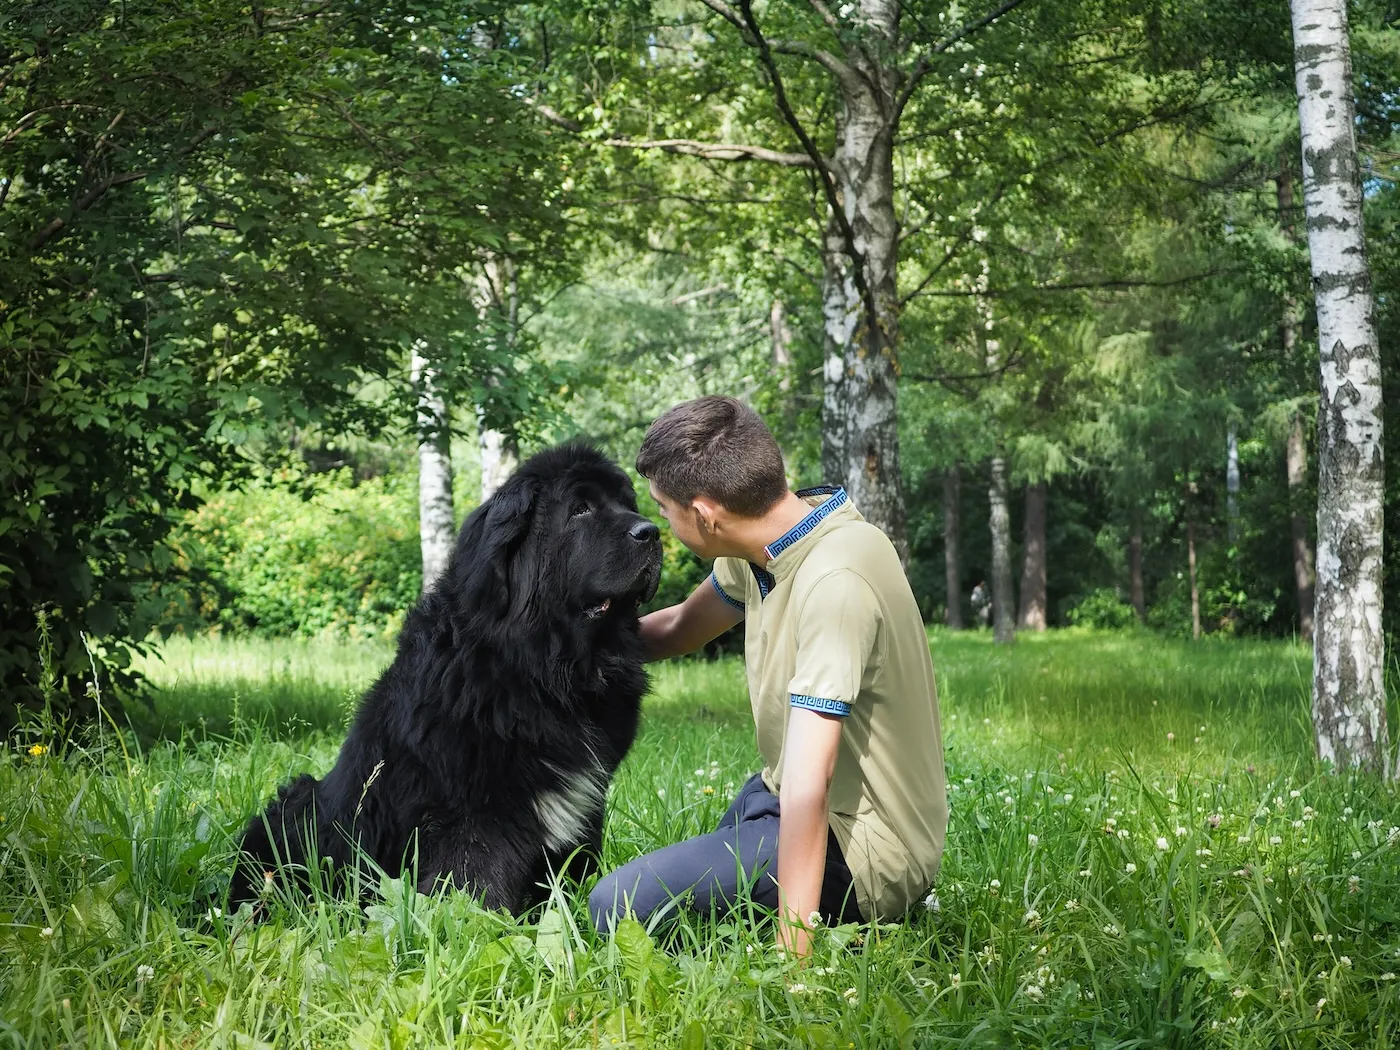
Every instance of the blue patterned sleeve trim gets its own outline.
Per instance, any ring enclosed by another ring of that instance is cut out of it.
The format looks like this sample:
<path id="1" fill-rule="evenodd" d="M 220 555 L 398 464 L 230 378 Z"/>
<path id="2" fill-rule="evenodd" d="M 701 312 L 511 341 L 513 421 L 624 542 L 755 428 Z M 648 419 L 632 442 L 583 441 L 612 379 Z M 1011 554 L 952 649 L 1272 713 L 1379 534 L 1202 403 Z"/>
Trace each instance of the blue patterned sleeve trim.
<path id="1" fill-rule="evenodd" d="M 725 592 L 725 591 L 712 571 L 710 577 L 710 581 L 718 595 L 728 604 L 741 612 L 745 611 L 745 605 L 741 602 L 735 599 Z"/>
<path id="2" fill-rule="evenodd" d="M 851 714 L 851 704 L 837 700 L 794 693 L 790 694 L 791 698 L 791 706 L 844 718 Z"/>

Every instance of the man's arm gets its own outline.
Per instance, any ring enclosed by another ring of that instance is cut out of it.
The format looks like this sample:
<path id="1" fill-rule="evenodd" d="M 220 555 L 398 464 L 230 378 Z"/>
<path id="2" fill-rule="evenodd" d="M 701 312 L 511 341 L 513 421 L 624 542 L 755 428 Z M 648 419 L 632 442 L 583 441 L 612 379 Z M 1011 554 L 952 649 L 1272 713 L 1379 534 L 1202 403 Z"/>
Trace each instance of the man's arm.
<path id="1" fill-rule="evenodd" d="M 843 718 L 795 707 L 790 709 L 780 790 L 780 815 L 777 861 L 781 916 L 778 945 L 802 957 L 810 952 L 809 917 L 820 908 L 828 838 L 828 795 L 838 751 Z"/>
<path id="2" fill-rule="evenodd" d="M 693 652 L 742 620 L 745 614 L 722 598 L 708 578 L 697 587 L 684 602 L 644 615 L 640 621 L 641 636 L 646 647 L 646 660 L 653 661 Z"/>

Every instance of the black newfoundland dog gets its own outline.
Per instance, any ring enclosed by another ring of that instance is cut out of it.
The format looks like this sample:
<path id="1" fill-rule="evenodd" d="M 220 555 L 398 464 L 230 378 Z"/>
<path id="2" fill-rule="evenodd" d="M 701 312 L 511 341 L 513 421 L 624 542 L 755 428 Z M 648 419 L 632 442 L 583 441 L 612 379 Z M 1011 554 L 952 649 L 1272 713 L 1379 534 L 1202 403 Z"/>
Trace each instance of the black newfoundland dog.
<path id="1" fill-rule="evenodd" d="M 551 870 L 580 878 L 600 850 L 605 795 L 612 776 L 634 739 L 642 696 L 647 688 L 636 608 L 655 594 L 660 570 L 659 529 L 638 512 L 630 481 L 612 462 L 588 446 L 570 443 L 535 455 L 465 521 L 445 574 L 406 617 L 394 662 L 364 697 L 334 768 L 320 781 L 306 774 L 289 783 L 245 831 L 230 893 L 231 906 L 257 898 L 279 869 L 298 871 L 329 860 L 342 889 L 361 852 L 391 876 L 417 864 L 419 890 L 430 891 L 444 879 L 483 898 L 485 906 L 520 912 L 545 897 L 539 885 Z"/>

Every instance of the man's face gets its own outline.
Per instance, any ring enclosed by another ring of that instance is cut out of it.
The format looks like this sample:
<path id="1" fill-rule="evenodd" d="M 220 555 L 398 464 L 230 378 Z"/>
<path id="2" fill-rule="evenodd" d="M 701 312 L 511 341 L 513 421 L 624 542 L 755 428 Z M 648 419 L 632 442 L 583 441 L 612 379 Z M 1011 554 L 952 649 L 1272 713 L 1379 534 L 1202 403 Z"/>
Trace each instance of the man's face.
<path id="1" fill-rule="evenodd" d="M 703 558 L 715 557 L 710 551 L 711 538 L 702 528 L 700 512 L 693 503 L 681 503 L 671 499 L 657 489 L 654 483 L 649 483 L 650 494 L 678 540 L 696 555 Z"/>

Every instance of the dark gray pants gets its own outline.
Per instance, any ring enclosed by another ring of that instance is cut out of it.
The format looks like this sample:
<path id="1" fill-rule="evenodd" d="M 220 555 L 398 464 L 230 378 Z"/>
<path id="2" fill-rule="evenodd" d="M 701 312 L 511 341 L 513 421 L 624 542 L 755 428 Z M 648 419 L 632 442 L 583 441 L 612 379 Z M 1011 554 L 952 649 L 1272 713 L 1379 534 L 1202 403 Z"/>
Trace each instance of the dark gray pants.
<path id="1" fill-rule="evenodd" d="M 704 914 L 722 913 L 745 898 L 768 910 L 777 909 L 778 895 L 776 862 L 780 813 L 779 802 L 757 774 L 745 782 L 715 831 L 677 843 L 636 859 L 600 879 L 589 897 L 589 912 L 596 927 L 605 933 L 630 912 L 645 925 L 682 907 Z M 820 907 L 825 923 L 861 921 L 849 870 L 834 835 L 829 833 Z"/>

